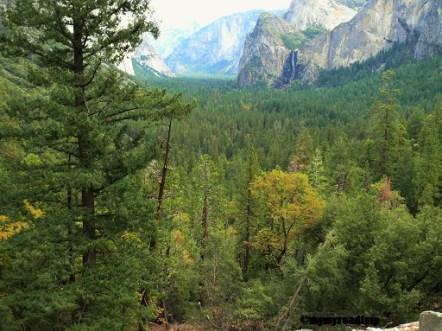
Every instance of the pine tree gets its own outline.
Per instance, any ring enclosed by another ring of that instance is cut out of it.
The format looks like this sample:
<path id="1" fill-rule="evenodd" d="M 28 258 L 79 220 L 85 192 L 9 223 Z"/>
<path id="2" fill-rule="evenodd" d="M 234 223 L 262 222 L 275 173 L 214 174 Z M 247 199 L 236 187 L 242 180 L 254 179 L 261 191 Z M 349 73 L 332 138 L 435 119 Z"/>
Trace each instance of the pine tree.
<path id="1" fill-rule="evenodd" d="M 311 185 L 317 190 L 322 193 L 324 193 L 324 191 L 327 187 L 327 179 L 325 175 L 325 171 L 324 167 L 322 154 L 320 149 L 316 149 L 313 156 L 311 161 L 307 168 L 307 172 Z"/>
<path id="2" fill-rule="evenodd" d="M 151 281 L 143 265 L 150 258 L 140 243 L 147 243 L 152 226 L 150 208 L 134 175 L 155 156 L 155 140 L 151 139 L 155 123 L 168 115 L 188 111 L 190 106 L 182 103 L 179 96 L 167 95 L 165 91 L 151 91 L 143 89 L 112 67 L 137 46 L 145 32 L 158 36 L 158 28 L 150 19 L 150 5 L 148 0 L 93 0 L 39 1 L 16 0 L 9 5 L 4 14 L 4 23 L 7 29 L 3 34 L 1 48 L 10 54 L 28 59 L 28 85 L 23 87 L 21 97 L 7 102 L 7 114 L 14 123 L 0 131 L 2 138 L 18 141 L 25 155 L 23 159 L 7 164 L 8 170 L 14 170 L 20 192 L 10 204 L 18 204 L 25 200 L 44 211 L 44 217 L 37 219 L 23 208 L 19 216 L 26 219 L 28 227 L 2 246 L 2 256 L 7 256 L 0 284 L 0 305 L 11 319 L 10 329 L 21 328 L 33 330 L 59 330 L 69 328 L 124 329 L 134 327 L 149 311 L 141 308 L 137 294 L 141 284 Z"/>
<path id="3" fill-rule="evenodd" d="M 246 159 L 244 163 L 244 167 L 241 171 L 241 184 L 239 202 L 238 200 L 240 210 L 239 215 L 240 220 L 239 229 L 242 251 L 240 254 L 241 258 L 241 267 L 244 279 L 248 280 L 249 267 L 251 259 L 252 241 L 252 237 L 254 232 L 253 225 L 256 211 L 255 210 L 255 202 L 252 195 L 251 185 L 259 173 L 260 169 L 256 152 L 254 148 L 249 147 L 246 152 Z"/>
<path id="4" fill-rule="evenodd" d="M 397 98 L 398 94 L 398 90 L 394 87 L 395 81 L 395 75 L 394 71 L 386 71 L 383 75 L 383 85 L 380 91 L 380 97 L 374 104 L 371 115 L 372 127 L 372 138 L 374 143 L 375 155 L 374 166 L 377 178 L 384 176 L 392 177 L 394 173 L 395 167 L 399 154 L 400 146 L 403 132 L 399 118 L 400 105 Z"/>
<path id="5" fill-rule="evenodd" d="M 440 120 L 442 112 L 442 108 L 439 104 L 438 107 L 434 113 L 429 115 L 425 120 L 419 138 L 419 144 L 420 154 L 418 158 L 418 173 L 417 177 L 418 185 L 418 197 L 419 207 L 422 207 L 426 205 L 433 205 L 440 206 L 442 199 L 442 143 L 440 131 L 442 128 L 442 121 Z"/>

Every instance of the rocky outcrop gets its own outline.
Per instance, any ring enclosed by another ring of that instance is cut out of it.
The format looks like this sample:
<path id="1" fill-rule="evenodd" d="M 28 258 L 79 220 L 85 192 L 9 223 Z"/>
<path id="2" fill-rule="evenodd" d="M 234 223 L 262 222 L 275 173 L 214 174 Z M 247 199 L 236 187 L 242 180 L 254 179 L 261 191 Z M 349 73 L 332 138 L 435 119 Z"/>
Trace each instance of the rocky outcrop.
<path id="1" fill-rule="evenodd" d="M 133 60 L 144 70 L 148 71 L 157 77 L 174 77 L 174 74 L 164 61 L 158 54 L 154 48 L 151 44 L 149 38 L 145 38 L 140 46 L 136 50 L 133 56 Z"/>
<path id="2" fill-rule="evenodd" d="M 299 62 L 299 50 L 292 50 L 286 60 L 284 65 L 282 74 L 280 78 L 274 84 L 276 88 L 283 88 L 289 86 L 292 81 L 301 79 L 303 74 L 303 66 Z"/>
<path id="3" fill-rule="evenodd" d="M 337 2 L 347 6 L 351 8 L 358 9 L 362 8 L 369 0 L 337 0 Z"/>
<path id="4" fill-rule="evenodd" d="M 372 0 L 350 21 L 340 25 L 328 33 L 317 38 L 303 47 L 300 52 L 300 62 L 306 67 L 303 79 L 309 81 L 314 80 L 320 70 L 328 70 L 348 66 L 356 62 L 363 61 L 377 54 L 381 51 L 390 48 L 395 43 L 404 43 L 408 41 L 413 41 L 415 57 L 419 59 L 427 56 L 431 56 L 440 52 L 442 48 L 442 0 Z"/>
<path id="5" fill-rule="evenodd" d="M 442 331 L 442 313 L 431 311 L 427 311 L 422 313 L 421 312 L 419 323 L 419 331 Z"/>
<path id="6" fill-rule="evenodd" d="M 239 66 L 240 70 L 238 78 L 239 86 L 254 85 L 260 82 L 273 82 L 279 78 L 283 67 L 290 53 L 290 49 L 286 45 L 284 41 L 285 36 L 293 35 L 296 33 L 294 27 L 284 20 L 271 14 L 263 13 L 259 19 L 253 32 L 247 37 Z"/>
<path id="7" fill-rule="evenodd" d="M 241 70 L 238 81 L 240 85 L 251 85 L 262 79 L 279 86 L 287 86 L 294 76 L 305 81 L 312 81 L 316 79 L 320 70 L 328 70 L 349 66 L 354 63 L 364 61 L 376 55 L 381 51 L 390 49 L 394 44 L 409 43 L 416 60 L 442 53 L 442 0 L 370 0 L 349 22 L 328 21 L 328 15 L 323 20 L 323 26 L 329 27 L 336 23 L 337 26 L 330 30 L 302 43 L 296 47 L 289 47 L 285 50 L 278 49 L 278 56 L 273 59 L 267 57 L 276 52 L 270 50 L 272 37 L 267 33 L 265 39 L 254 32 L 254 38 L 246 43 L 242 63 Z M 307 11 L 307 6 L 326 6 L 330 12 L 341 6 L 327 0 L 318 1 L 313 5 L 311 0 L 294 0 L 290 10 L 286 17 L 295 33 L 299 33 L 299 29 L 305 28 L 306 24 L 321 21 L 315 13 L 318 9 Z M 291 61 L 288 57 L 292 54 L 289 50 L 297 50 L 296 74 L 289 70 Z M 247 59 L 253 59 L 254 71 L 246 70 L 249 66 Z M 262 38 L 266 40 L 267 46 L 259 45 Z M 262 75 L 263 72 L 268 72 L 270 67 L 272 75 Z M 278 40 L 281 35 L 275 34 L 273 39 Z M 298 17 L 296 24 L 296 13 L 305 13 Z M 286 58 L 282 60 L 279 54 L 286 54 Z M 273 40 L 273 44 L 280 44 Z M 275 76 L 279 77 L 276 81 Z M 279 76 L 277 73 L 279 67 Z"/>
<path id="8" fill-rule="evenodd" d="M 330 30 L 334 28 L 339 24 L 347 21 L 354 17 L 356 13 L 356 11 L 344 5 L 340 4 L 334 0 L 293 0 L 288 11 L 284 17 L 297 31 L 302 31 L 312 27 L 319 26 L 325 28 L 326 30 Z"/>
<path id="9" fill-rule="evenodd" d="M 419 331 L 419 322 L 413 322 L 411 323 L 401 324 L 401 325 L 391 328 L 381 329 L 383 328 L 374 328 L 370 327 L 363 331 Z"/>
<path id="10" fill-rule="evenodd" d="M 285 85 L 288 77 L 284 76 L 284 72 L 299 72 L 291 63 L 295 51 L 302 47 L 308 40 L 313 38 L 317 35 L 335 27 L 341 23 L 349 20 L 356 14 L 354 10 L 340 4 L 333 0 L 293 0 L 289 9 L 282 19 L 276 16 L 265 13 L 259 19 L 253 32 L 247 37 L 239 67 L 238 82 L 240 86 L 254 85 L 264 81 L 269 85 Z"/>
<path id="11" fill-rule="evenodd" d="M 174 74 L 159 55 L 151 44 L 151 36 L 146 36 L 143 40 L 142 44 L 136 49 L 134 53 L 129 55 L 119 64 L 118 68 L 123 71 L 130 75 L 135 76 L 134 62 L 147 74 L 156 77 L 174 77 Z"/>
<path id="12" fill-rule="evenodd" d="M 177 74 L 190 74 L 195 73 L 236 75 L 238 71 L 241 54 L 247 35 L 252 32 L 262 11 L 252 11 L 248 12 L 236 14 L 219 19 L 195 33 L 180 43 L 166 60 L 169 67 Z"/>

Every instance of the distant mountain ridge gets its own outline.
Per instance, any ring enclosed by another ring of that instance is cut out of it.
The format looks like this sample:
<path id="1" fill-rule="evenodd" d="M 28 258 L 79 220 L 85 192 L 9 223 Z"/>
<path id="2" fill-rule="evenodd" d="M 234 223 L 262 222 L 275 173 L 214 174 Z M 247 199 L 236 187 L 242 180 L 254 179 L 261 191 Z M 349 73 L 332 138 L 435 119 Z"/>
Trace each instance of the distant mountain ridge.
<path id="1" fill-rule="evenodd" d="M 158 54 L 164 59 L 171 55 L 175 48 L 182 42 L 196 32 L 201 29 L 201 26 L 195 23 L 186 27 L 182 27 L 168 28 L 160 29 L 160 37 L 156 40 L 152 40 L 151 44 L 155 49 Z"/>
<path id="2" fill-rule="evenodd" d="M 151 36 L 146 35 L 141 44 L 135 51 L 134 53 L 127 56 L 119 65 L 119 69 L 125 72 L 130 75 L 135 76 L 136 72 L 134 65 L 135 65 L 145 73 L 145 74 L 159 78 L 164 77 L 173 77 L 175 76 L 170 69 L 159 55 L 152 45 L 153 41 Z"/>
<path id="3" fill-rule="evenodd" d="M 292 50 L 299 48 L 319 34 L 332 29 L 340 24 L 349 20 L 356 15 L 356 11 L 333 0 L 293 0 L 288 10 L 282 19 L 268 13 L 261 15 L 254 30 L 247 38 L 240 62 L 238 81 L 240 86 L 254 85 L 260 82 L 265 82 L 269 84 L 277 84 Z M 295 59 L 292 55 L 291 60 Z"/>
<path id="4" fill-rule="evenodd" d="M 246 37 L 254 28 L 259 17 L 263 11 L 261 10 L 254 10 L 223 17 L 206 26 L 181 42 L 166 60 L 167 65 L 177 74 L 183 75 L 196 73 L 234 75 L 238 73 L 240 60 Z M 282 15 L 283 11 L 275 11 L 275 15 Z"/>
<path id="5" fill-rule="evenodd" d="M 293 0 L 290 5 L 289 9 L 283 18 L 294 27 L 297 32 L 300 32 L 312 27 L 321 27 L 327 30 L 331 30 L 341 23 L 350 20 L 356 13 L 356 11 L 334 0 Z"/>
<path id="6" fill-rule="evenodd" d="M 357 9 L 361 8 L 369 2 L 371 0 L 337 0 L 338 3 L 345 5 L 348 7 L 355 9 Z"/>
<path id="7" fill-rule="evenodd" d="M 345 67 L 357 62 L 363 61 L 377 54 L 383 50 L 391 48 L 395 43 L 409 43 L 416 59 L 432 56 L 442 52 L 442 0 L 371 0 L 352 20 L 317 38 L 300 50 L 299 64 L 303 67 L 302 80 L 312 80 L 316 78 L 319 70 L 327 70 Z"/>
<path id="8" fill-rule="evenodd" d="M 238 82 L 240 86 L 254 85 L 261 82 L 278 87 L 286 86 L 292 81 L 298 79 L 309 81 L 315 80 L 321 70 L 329 70 L 348 66 L 354 63 L 364 61 L 376 55 L 383 50 L 387 50 L 397 43 L 401 44 L 406 43 L 413 47 L 412 51 L 417 59 L 442 53 L 442 0 L 369 0 L 357 14 L 338 24 L 334 28 L 323 31 L 314 36 L 296 31 L 305 27 L 304 22 L 309 20 L 306 16 L 315 17 L 307 8 L 320 12 L 329 11 L 338 4 L 333 0 L 293 0 L 289 12 L 285 17 L 290 24 L 285 31 L 272 32 L 271 24 L 264 30 L 262 22 L 257 24 L 256 29 L 248 38 L 241 62 Z M 292 10 L 296 7 L 303 7 L 306 13 L 296 17 L 295 13 L 301 14 L 303 10 Z M 289 36 L 293 42 L 284 42 Z M 279 49 L 278 55 L 272 50 Z M 295 15 L 290 18 L 291 10 Z"/>

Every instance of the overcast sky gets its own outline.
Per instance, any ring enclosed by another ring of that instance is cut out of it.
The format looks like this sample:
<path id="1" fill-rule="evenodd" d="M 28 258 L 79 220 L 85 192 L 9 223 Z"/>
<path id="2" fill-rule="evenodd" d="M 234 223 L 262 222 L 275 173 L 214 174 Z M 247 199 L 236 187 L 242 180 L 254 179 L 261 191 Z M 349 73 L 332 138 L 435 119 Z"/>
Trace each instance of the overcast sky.
<path id="1" fill-rule="evenodd" d="M 195 23 L 199 25 L 205 25 L 220 17 L 234 13 L 244 11 L 256 9 L 288 9 L 291 0 L 152 0 L 152 5 L 155 11 L 155 17 L 160 21 L 163 28 L 185 28 L 190 26 Z"/>

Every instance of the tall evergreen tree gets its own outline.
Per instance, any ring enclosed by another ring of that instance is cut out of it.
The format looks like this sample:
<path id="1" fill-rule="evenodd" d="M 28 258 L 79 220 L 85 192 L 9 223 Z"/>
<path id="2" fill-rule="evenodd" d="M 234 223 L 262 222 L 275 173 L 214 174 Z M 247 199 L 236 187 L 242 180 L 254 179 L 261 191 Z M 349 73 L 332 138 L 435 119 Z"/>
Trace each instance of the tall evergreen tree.
<path id="1" fill-rule="evenodd" d="M 140 308 L 137 291 L 152 280 L 143 265 L 149 259 L 139 242 L 146 243 L 152 225 L 148 202 L 144 201 L 135 174 L 155 156 L 154 123 L 171 113 L 187 112 L 190 107 L 182 103 L 179 96 L 168 95 L 163 91 L 146 91 L 112 68 L 137 46 L 145 32 L 158 36 L 158 28 L 150 18 L 150 2 L 146 0 L 94 0 L 38 1 L 16 0 L 9 5 L 3 15 L 6 31 L 2 36 L 2 50 L 7 49 L 9 55 L 22 56 L 28 59 L 28 85 L 23 88 L 21 98 L 12 100 L 7 104 L 7 112 L 13 122 L 1 130 L 1 138 L 9 138 L 21 144 L 26 157 L 7 166 L 16 173 L 20 192 L 11 203 L 25 200 L 44 211 L 38 219 L 23 208 L 21 216 L 28 222 L 26 229 L 2 246 L 2 271 L 0 286 L 0 303 L 9 319 L 9 329 L 45 330 L 84 329 L 125 329 L 135 326 L 149 310 Z"/>
<path id="2" fill-rule="evenodd" d="M 374 142 L 375 156 L 374 162 L 375 174 L 378 178 L 384 176 L 393 177 L 395 165 L 398 159 L 402 132 L 399 116 L 400 105 L 397 97 L 399 92 L 395 87 L 395 71 L 386 71 L 383 75 L 383 85 L 380 91 L 380 96 L 373 106 L 371 115 L 372 127 L 372 138 Z"/>
<path id="3" fill-rule="evenodd" d="M 239 229 L 239 233 L 242 247 L 240 255 L 241 259 L 241 263 L 240 263 L 244 279 L 248 280 L 249 266 L 251 261 L 252 239 L 254 233 L 253 226 L 256 214 L 255 206 L 255 202 L 253 198 L 251 185 L 255 179 L 255 177 L 259 175 L 260 167 L 255 149 L 249 146 L 244 164 L 244 169 L 242 169 L 241 180 L 240 196 L 239 200 L 240 208 L 239 216 L 240 220 Z"/>
<path id="4" fill-rule="evenodd" d="M 439 103 L 435 113 L 429 115 L 425 120 L 420 134 L 419 141 L 420 154 L 418 160 L 418 200 L 420 207 L 427 205 L 431 206 L 432 205 L 440 206 L 442 201 L 442 143 L 440 131 L 442 128 L 442 112 L 442 108 Z"/>

